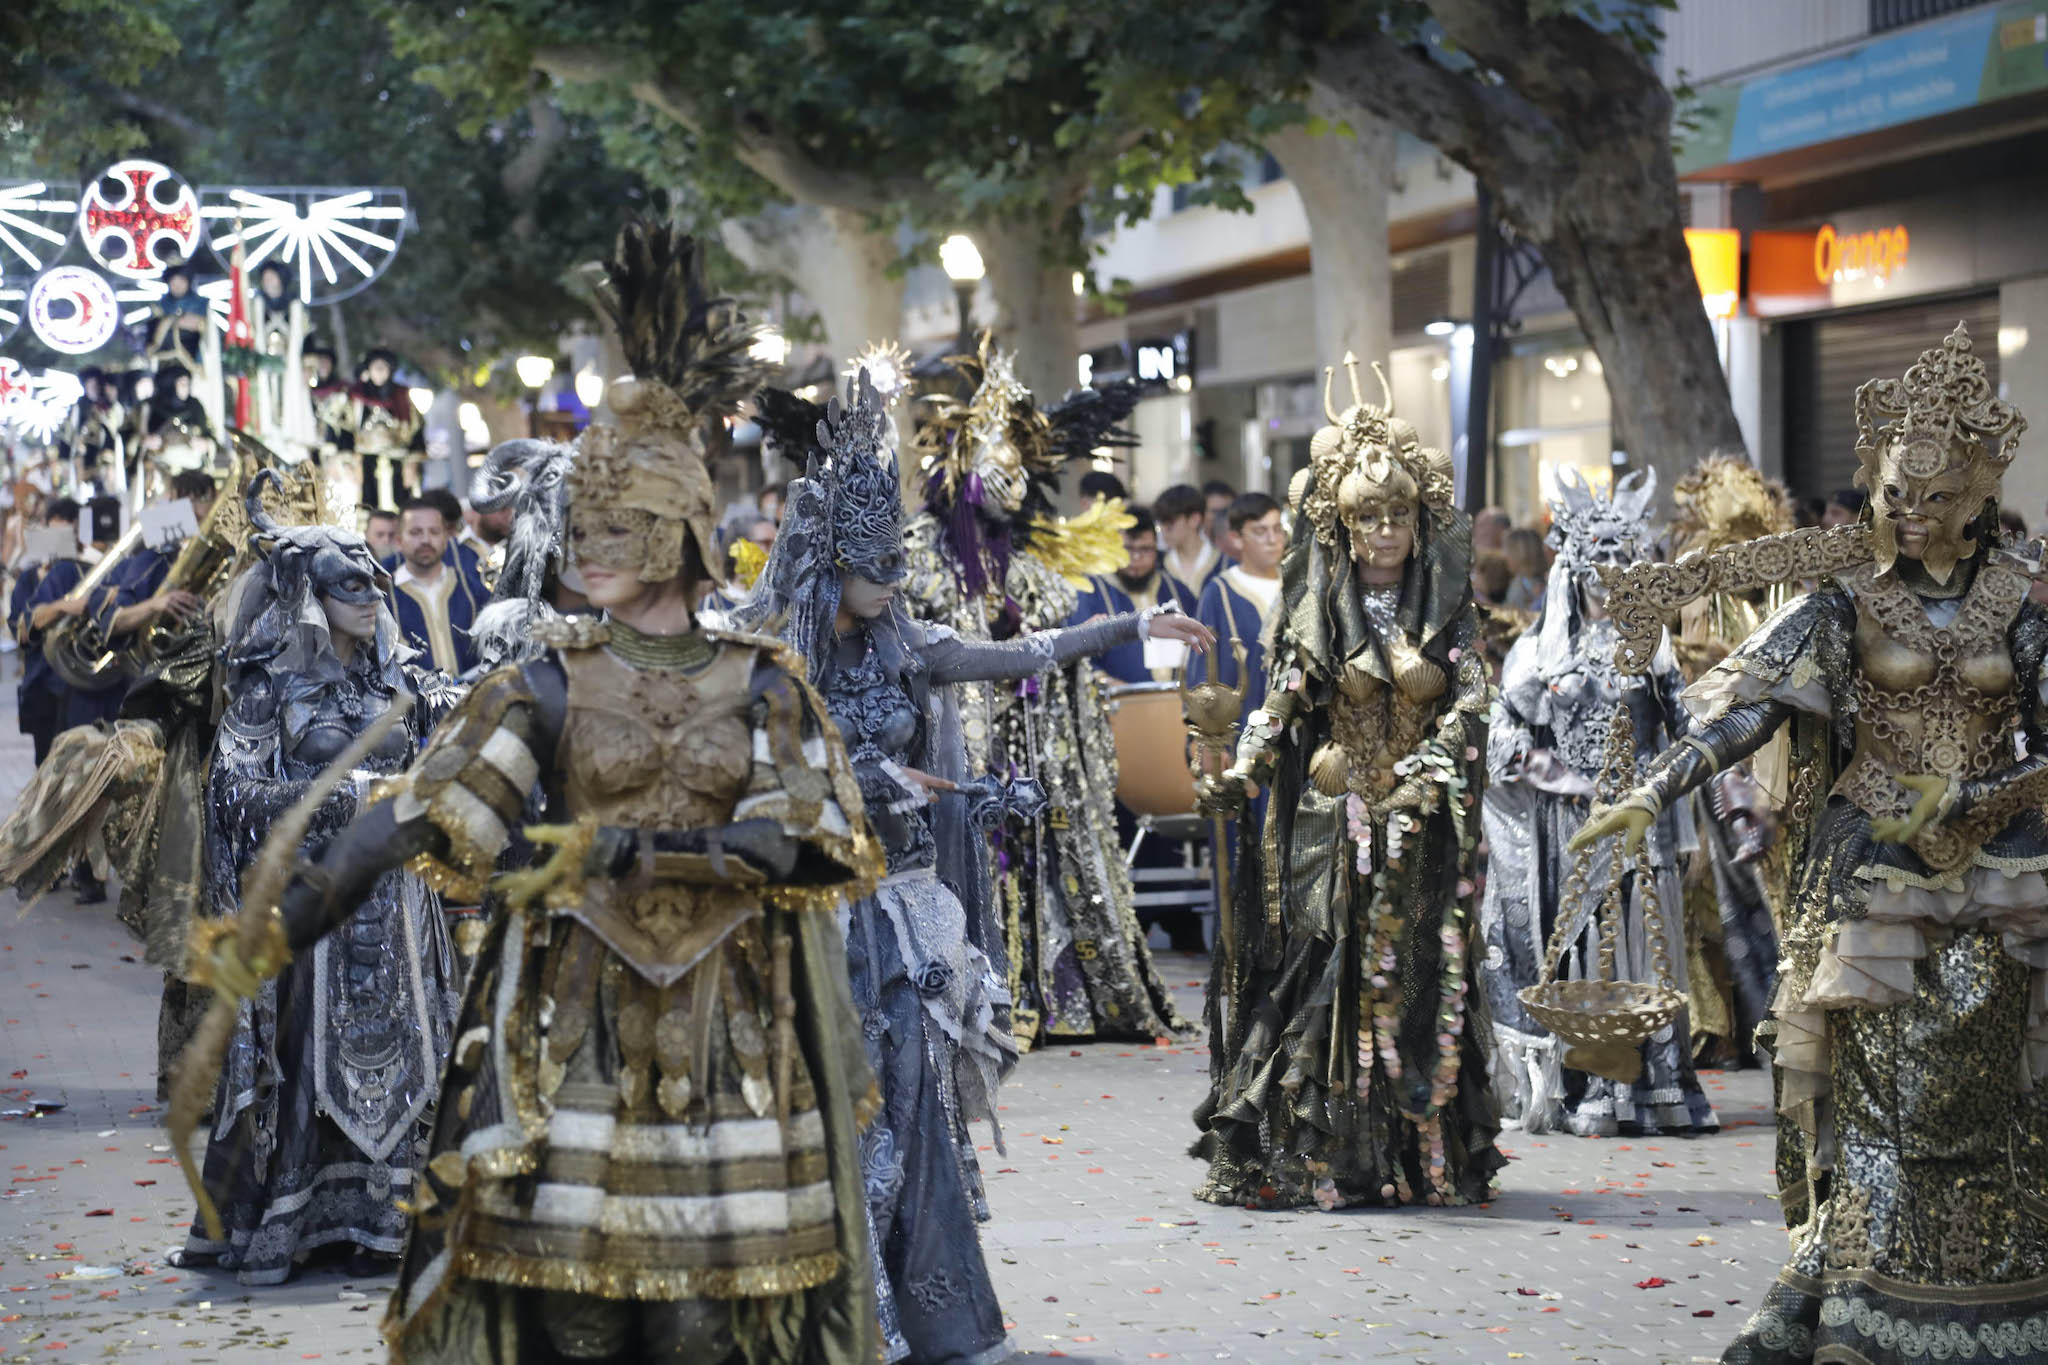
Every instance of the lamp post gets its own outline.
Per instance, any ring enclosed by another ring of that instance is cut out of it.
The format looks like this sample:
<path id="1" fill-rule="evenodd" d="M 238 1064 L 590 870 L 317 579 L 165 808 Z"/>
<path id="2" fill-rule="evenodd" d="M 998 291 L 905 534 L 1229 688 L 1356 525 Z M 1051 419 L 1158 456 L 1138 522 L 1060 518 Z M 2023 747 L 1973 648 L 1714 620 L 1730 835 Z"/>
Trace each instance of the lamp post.
<path id="1" fill-rule="evenodd" d="M 529 423 L 529 437 L 538 436 L 538 399 L 540 390 L 553 375 L 554 361 L 550 357 L 539 355 L 525 355 L 517 358 L 514 363 L 515 371 L 521 383 L 532 392 L 528 405 Z"/>
<path id="2" fill-rule="evenodd" d="M 957 351 L 963 354 L 971 352 L 974 346 L 971 312 L 974 294 L 985 273 L 984 262 L 974 242 L 965 234 L 955 233 L 942 242 L 939 253 L 941 266 L 953 284 L 957 300 L 959 333 Z"/>

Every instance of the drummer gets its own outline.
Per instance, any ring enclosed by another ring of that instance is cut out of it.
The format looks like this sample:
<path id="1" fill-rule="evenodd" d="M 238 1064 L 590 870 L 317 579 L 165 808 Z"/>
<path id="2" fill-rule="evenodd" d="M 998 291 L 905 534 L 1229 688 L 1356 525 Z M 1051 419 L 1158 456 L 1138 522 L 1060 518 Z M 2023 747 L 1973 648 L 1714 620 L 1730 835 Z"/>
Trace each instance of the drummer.
<path id="1" fill-rule="evenodd" d="M 1152 513 L 1140 505 L 1126 509 L 1134 523 L 1121 535 L 1128 562 L 1112 574 L 1091 576 L 1088 588 L 1080 593 L 1070 624 L 1078 624 L 1097 616 L 1118 614 L 1157 605 L 1173 604 L 1192 616 L 1197 605 L 1193 594 L 1161 569 L 1156 526 Z M 1133 641 L 1113 648 L 1094 660 L 1095 671 L 1120 684 L 1175 680 L 1185 648 L 1164 640 L 1155 642 Z"/>
<path id="2" fill-rule="evenodd" d="M 1203 591 L 1195 614 L 1216 633 L 1218 645 L 1208 656 L 1213 679 L 1235 686 L 1239 678 L 1234 641 L 1244 644 L 1244 698 L 1240 713 L 1240 734 L 1244 720 L 1266 700 L 1267 680 L 1263 650 L 1264 625 L 1280 597 L 1279 565 L 1289 539 L 1281 508 L 1270 495 L 1254 491 L 1237 496 L 1228 509 L 1228 526 L 1240 546 L 1241 558 L 1215 575 Z M 1250 807 L 1256 828 L 1263 826 L 1264 800 L 1263 792 Z M 1232 832 L 1229 850 L 1234 859 L 1237 840 Z"/>

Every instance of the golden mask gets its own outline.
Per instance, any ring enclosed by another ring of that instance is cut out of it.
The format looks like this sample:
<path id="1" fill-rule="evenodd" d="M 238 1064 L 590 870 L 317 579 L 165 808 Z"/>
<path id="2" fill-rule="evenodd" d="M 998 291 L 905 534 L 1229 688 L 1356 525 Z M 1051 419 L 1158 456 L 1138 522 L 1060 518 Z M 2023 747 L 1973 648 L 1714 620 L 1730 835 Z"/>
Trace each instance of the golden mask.
<path id="1" fill-rule="evenodd" d="M 1868 493 L 1874 555 L 1880 571 L 1889 571 L 1901 555 L 1918 560 L 1936 583 L 1948 583 L 1958 562 L 1974 556 L 1980 546 L 1970 530 L 1974 521 L 1994 512 L 2003 474 L 2014 455 L 2027 422 L 2012 405 L 1998 399 L 1961 323 L 1938 347 L 1923 352 L 1901 379 L 1871 380 L 1856 395 L 1858 473 L 1855 482 Z"/>
<path id="2" fill-rule="evenodd" d="M 1407 527 L 1413 536 L 1425 507 L 1440 514 L 1450 509 L 1454 492 L 1450 457 L 1437 449 L 1422 447 L 1413 425 L 1393 416 L 1391 394 L 1379 365 L 1372 366 L 1381 383 L 1383 405 L 1366 404 L 1360 387 L 1357 357 L 1347 353 L 1344 360 L 1354 402 L 1340 413 L 1332 405 L 1330 392 L 1336 368 L 1326 368 L 1324 404 L 1330 424 L 1318 430 L 1310 441 L 1311 466 L 1296 477 L 1290 499 L 1310 520 L 1320 541 L 1331 550 L 1344 550 L 1370 564 L 1372 535 Z"/>

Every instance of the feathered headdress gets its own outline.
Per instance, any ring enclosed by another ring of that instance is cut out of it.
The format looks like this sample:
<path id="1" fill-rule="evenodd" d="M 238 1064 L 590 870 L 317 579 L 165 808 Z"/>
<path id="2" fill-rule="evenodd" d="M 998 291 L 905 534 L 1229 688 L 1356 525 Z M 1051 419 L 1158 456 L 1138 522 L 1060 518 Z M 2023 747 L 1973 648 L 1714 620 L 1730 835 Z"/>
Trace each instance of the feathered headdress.
<path id="1" fill-rule="evenodd" d="M 692 538 L 699 562 L 708 564 L 716 518 L 716 490 L 703 456 L 707 424 L 736 413 L 740 402 L 766 379 L 770 368 L 751 353 L 760 333 L 743 319 L 732 299 L 710 294 L 704 283 L 702 247 L 674 225 L 634 221 L 623 228 L 605 265 L 606 284 L 599 298 L 616 327 L 633 377 L 614 382 L 607 397 L 618 426 L 587 428 L 569 478 L 571 507 L 600 507 L 653 519 L 644 541 L 640 578 L 650 582 L 673 576 L 681 570 L 684 541 Z"/>
<path id="2" fill-rule="evenodd" d="M 539 652 L 535 628 L 556 616 L 547 598 L 551 577 L 560 571 L 568 502 L 568 475 L 577 451 L 574 446 L 548 440 L 520 439 L 501 443 L 489 452 L 471 480 L 470 503 L 477 512 L 487 514 L 510 508 L 514 514 L 492 600 L 479 611 L 471 633 L 482 673 Z"/>
<path id="3" fill-rule="evenodd" d="M 774 631 L 809 660 L 814 678 L 824 663 L 841 598 L 840 577 L 844 572 L 882 585 L 899 581 L 904 575 L 903 508 L 895 454 L 889 443 L 885 402 L 862 370 L 856 376 L 851 403 L 835 398 L 824 409 L 775 390 L 765 390 L 756 400 L 764 421 L 788 422 L 808 409 L 820 413 L 810 426 L 806 474 L 788 486 L 782 523 L 753 598 L 734 612 L 735 623 L 745 629 Z M 800 432 L 790 428 L 785 448 L 793 451 Z"/>

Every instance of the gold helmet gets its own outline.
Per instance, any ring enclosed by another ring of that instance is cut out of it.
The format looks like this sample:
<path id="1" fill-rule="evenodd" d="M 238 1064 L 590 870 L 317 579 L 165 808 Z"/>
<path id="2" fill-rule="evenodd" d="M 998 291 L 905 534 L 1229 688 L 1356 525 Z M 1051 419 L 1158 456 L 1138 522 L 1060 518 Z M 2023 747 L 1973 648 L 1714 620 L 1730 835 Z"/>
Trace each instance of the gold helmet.
<path id="1" fill-rule="evenodd" d="M 1957 563 L 1974 555 L 1979 548 L 1970 527 L 1996 503 L 2004 471 L 2013 459 L 2027 422 L 2012 405 L 1998 398 L 1961 322 L 1939 347 L 1925 351 L 1901 378 L 1867 381 L 1856 393 L 1858 471 L 1855 482 L 1869 494 L 1873 553 L 1880 571 L 1890 571 L 1903 549 L 1910 555 L 1919 541 L 1917 558 L 1937 583 L 1947 583 Z"/>
<path id="2" fill-rule="evenodd" d="M 759 332 L 744 321 L 732 299 L 708 295 L 702 277 L 702 250 L 689 236 L 671 225 L 634 222 L 623 229 L 605 266 L 609 287 L 603 297 L 635 377 L 614 382 L 607 397 L 618 424 L 587 428 L 568 476 L 570 556 L 632 571 L 644 583 L 674 579 L 684 568 L 686 545 L 693 545 L 699 566 L 710 564 L 718 494 L 704 456 L 708 427 L 730 415 L 768 377 L 768 367 L 751 355 Z"/>

